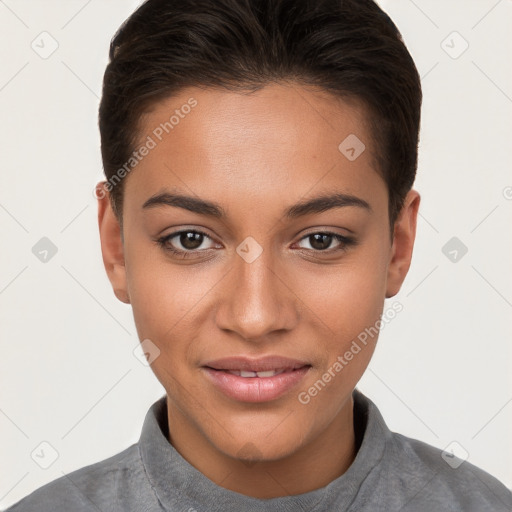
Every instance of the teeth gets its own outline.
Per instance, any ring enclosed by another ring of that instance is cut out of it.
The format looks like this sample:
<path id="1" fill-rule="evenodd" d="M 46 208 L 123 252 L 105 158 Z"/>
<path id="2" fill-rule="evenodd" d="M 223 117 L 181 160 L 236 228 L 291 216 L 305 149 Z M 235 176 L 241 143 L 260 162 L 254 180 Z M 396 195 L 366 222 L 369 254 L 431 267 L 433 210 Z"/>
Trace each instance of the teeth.
<path id="1" fill-rule="evenodd" d="M 265 371 L 257 372 L 258 377 L 271 377 L 278 374 L 283 372 L 283 370 L 279 371 L 269 370 L 271 371 Z"/>
<path id="2" fill-rule="evenodd" d="M 241 371 L 233 370 L 229 370 L 226 372 L 233 375 L 240 376 L 245 378 L 249 378 L 260 377 L 260 378 L 271 377 L 278 375 L 284 372 L 286 370 L 277 370 L 261 371 L 257 372 L 240 370 Z"/>

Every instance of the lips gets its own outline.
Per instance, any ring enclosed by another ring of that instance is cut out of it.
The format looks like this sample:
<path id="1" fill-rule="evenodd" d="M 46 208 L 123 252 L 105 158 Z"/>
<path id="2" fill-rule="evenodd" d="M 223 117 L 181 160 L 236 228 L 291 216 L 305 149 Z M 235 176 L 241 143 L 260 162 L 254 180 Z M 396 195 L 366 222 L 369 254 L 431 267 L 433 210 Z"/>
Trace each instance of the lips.
<path id="1" fill-rule="evenodd" d="M 250 402 L 262 402 L 274 400 L 286 394 L 299 384 L 311 368 L 310 363 L 278 356 L 268 356 L 260 359 L 251 359 L 244 357 L 234 357 L 210 361 L 203 365 L 204 374 L 212 384 L 226 396 L 237 401 Z"/>

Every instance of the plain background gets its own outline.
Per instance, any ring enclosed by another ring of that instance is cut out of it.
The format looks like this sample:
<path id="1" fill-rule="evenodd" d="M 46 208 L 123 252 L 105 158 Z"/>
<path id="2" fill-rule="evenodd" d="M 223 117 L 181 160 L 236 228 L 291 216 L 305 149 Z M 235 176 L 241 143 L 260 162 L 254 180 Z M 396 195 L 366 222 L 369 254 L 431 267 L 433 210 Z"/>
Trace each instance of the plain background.
<path id="1" fill-rule="evenodd" d="M 0 0 L 1 66 L 0 72 L 1 154 L 0 223 L 0 433 L 0 507 L 6 507 L 42 485 L 73 470 L 109 457 L 137 441 L 147 408 L 165 392 L 152 373 L 132 353 L 138 342 L 130 307 L 115 300 L 101 262 L 93 187 L 102 177 L 97 120 L 97 110 L 110 37 L 139 3 L 132 0 Z M 412 268 L 399 295 L 387 302 L 400 301 L 404 309 L 382 332 L 374 358 L 358 387 L 378 405 L 390 429 L 445 449 L 447 445 L 512 488 L 512 345 L 512 236 L 512 157 L 511 153 L 512 75 L 512 0 L 383 0 L 381 4 L 399 27 L 422 75 L 424 101 L 417 189 L 423 194 Z M 57 247 L 57 253 L 44 264 L 31 250 L 45 236 Z M 42 49 L 41 36 L 47 51 L 56 39 L 58 49 L 45 60 L 31 48 L 32 40 Z"/>

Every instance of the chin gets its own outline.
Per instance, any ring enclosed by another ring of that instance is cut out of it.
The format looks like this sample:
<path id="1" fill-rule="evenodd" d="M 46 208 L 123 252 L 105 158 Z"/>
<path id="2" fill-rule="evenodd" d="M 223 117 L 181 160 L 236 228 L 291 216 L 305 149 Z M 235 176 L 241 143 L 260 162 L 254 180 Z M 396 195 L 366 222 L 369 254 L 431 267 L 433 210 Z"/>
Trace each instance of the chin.
<path id="1" fill-rule="evenodd" d="M 304 440 L 304 433 L 290 431 L 289 425 L 278 434 L 275 431 L 280 428 L 268 429 L 247 430 L 242 433 L 237 433 L 230 431 L 231 436 L 227 435 L 225 431 L 219 432 L 219 436 L 216 441 L 211 440 L 218 450 L 230 457 L 241 461 L 245 463 L 267 462 L 280 460 L 289 456 L 296 452 L 300 447 L 301 440 Z"/>

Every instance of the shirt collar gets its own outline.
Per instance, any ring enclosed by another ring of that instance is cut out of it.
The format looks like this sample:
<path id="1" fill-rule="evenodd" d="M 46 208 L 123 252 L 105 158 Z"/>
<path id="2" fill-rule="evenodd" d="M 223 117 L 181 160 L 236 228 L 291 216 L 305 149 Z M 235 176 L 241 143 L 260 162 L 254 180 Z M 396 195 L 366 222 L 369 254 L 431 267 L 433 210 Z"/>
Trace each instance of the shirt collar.
<path id="1" fill-rule="evenodd" d="M 241 510 L 248 512 L 267 510 L 291 511 L 310 510 L 317 506 L 321 509 L 329 510 L 331 504 L 336 507 L 347 506 L 353 501 L 361 485 L 372 469 L 376 467 L 384 454 L 386 440 L 392 435 L 375 404 L 358 390 L 353 391 L 355 424 L 360 424 L 364 430 L 360 447 L 353 462 L 346 472 L 325 487 L 303 494 L 263 500 L 242 495 L 219 486 L 205 476 L 183 458 L 168 441 L 168 428 L 166 395 L 164 395 L 151 406 L 145 418 L 139 442 L 139 448 L 143 464 L 152 488 L 166 510 L 193 508 L 212 511 Z"/>

